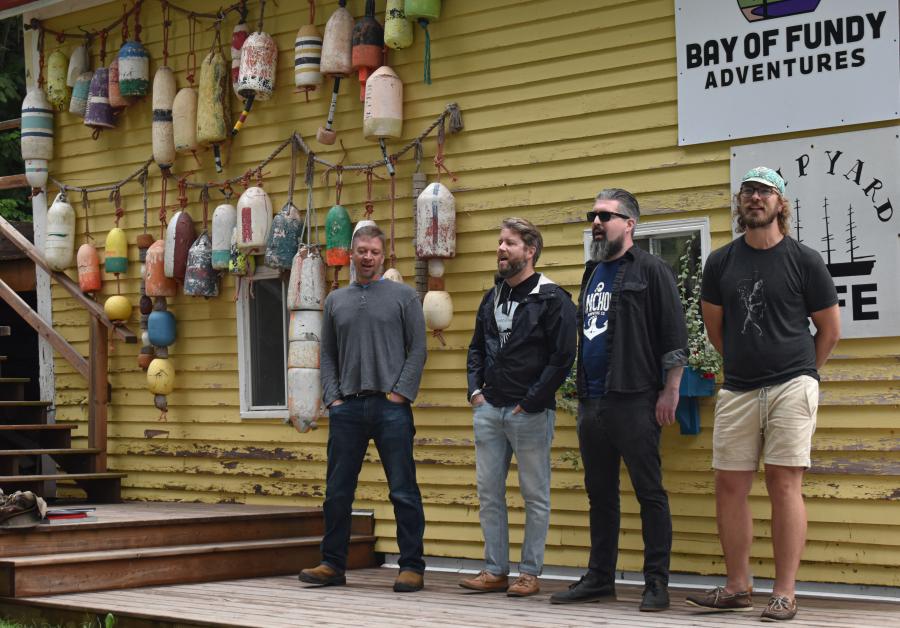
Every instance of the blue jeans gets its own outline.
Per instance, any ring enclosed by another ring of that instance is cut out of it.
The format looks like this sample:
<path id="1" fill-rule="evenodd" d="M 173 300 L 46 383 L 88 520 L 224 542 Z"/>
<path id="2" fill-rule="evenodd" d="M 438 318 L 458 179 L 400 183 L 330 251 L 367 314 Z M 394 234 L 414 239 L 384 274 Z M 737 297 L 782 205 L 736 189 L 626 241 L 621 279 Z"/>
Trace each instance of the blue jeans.
<path id="1" fill-rule="evenodd" d="M 384 395 L 373 395 L 366 397 L 353 397 L 330 407 L 327 452 L 327 479 L 324 506 L 325 533 L 321 544 L 322 562 L 342 573 L 346 568 L 351 526 L 352 505 L 360 471 L 370 439 L 374 440 L 389 486 L 389 496 L 394 508 L 400 557 L 399 562 L 400 569 L 423 573 L 425 568 L 423 557 L 423 540 L 425 520 L 413 456 L 413 439 L 415 432 L 411 408 L 408 403 L 398 404 L 388 401 Z"/>
<path id="2" fill-rule="evenodd" d="M 550 451 L 555 421 L 555 412 L 549 409 L 536 413 L 511 414 L 514 407 L 495 407 L 485 402 L 474 409 L 474 430 L 476 449 L 476 473 L 481 525 L 485 541 L 485 569 L 496 576 L 509 574 L 509 551 L 508 518 L 506 499 L 506 482 L 512 454 L 516 455 L 520 491 L 525 503 L 526 522 L 519 572 L 539 576 L 542 570 L 550 513 Z"/>

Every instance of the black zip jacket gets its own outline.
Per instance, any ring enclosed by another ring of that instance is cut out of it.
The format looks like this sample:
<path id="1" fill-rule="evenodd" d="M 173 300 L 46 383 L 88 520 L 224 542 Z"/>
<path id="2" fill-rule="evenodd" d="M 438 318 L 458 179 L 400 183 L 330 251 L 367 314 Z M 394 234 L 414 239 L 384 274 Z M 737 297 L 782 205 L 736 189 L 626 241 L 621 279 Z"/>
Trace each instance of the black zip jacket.
<path id="1" fill-rule="evenodd" d="M 633 245 L 623 256 L 614 283 L 608 318 L 607 342 L 608 366 L 605 387 L 606 393 L 631 394 L 658 391 L 663 387 L 663 371 L 687 364 L 687 333 L 683 311 L 672 270 L 664 261 Z M 583 326 L 584 297 L 597 262 L 588 261 L 582 278 L 577 317 L 580 330 Z M 581 358 L 580 343 L 583 335 L 579 333 L 579 343 L 577 377 L 577 393 L 579 398 L 587 397 L 585 366 Z"/>
<path id="2" fill-rule="evenodd" d="M 556 408 L 555 393 L 567 376 L 575 359 L 577 342 L 576 308 L 568 292 L 542 275 L 536 287 L 520 302 L 515 311 L 510 336 L 501 350 L 498 329 L 494 315 L 495 301 L 499 283 L 486 293 L 478 309 L 474 334 L 468 350 L 467 367 L 469 397 L 478 389 L 490 404 L 496 406 L 520 405 L 527 413 Z"/>

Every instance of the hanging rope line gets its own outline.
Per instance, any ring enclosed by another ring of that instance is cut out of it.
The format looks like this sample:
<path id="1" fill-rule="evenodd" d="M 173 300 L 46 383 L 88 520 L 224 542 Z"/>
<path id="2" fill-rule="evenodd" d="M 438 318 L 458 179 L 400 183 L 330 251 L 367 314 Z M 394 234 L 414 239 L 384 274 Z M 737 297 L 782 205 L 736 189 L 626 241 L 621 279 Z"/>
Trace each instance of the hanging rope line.
<path id="1" fill-rule="evenodd" d="M 264 168 L 272 162 L 292 142 L 308 156 L 307 168 L 320 164 L 328 169 L 335 169 L 339 167 L 343 171 L 367 171 L 386 166 L 386 161 L 382 159 L 368 163 L 345 164 L 334 164 L 318 157 L 298 133 L 294 132 L 291 136 L 282 141 L 269 155 L 256 166 L 249 169 L 243 174 L 218 182 L 197 183 L 185 181 L 187 188 L 200 189 L 206 186 L 211 187 L 228 188 L 233 184 L 241 183 L 249 179 L 249 175 L 261 176 Z M 445 121 L 449 123 L 450 133 L 456 133 L 464 128 L 461 111 L 456 103 L 450 103 L 442 113 L 425 130 L 395 153 L 388 156 L 395 163 L 406 153 L 417 146 L 421 146 L 421 142 Z M 139 178 L 154 162 L 152 156 L 127 177 L 115 183 L 95 186 L 80 186 L 68 185 L 51 176 L 50 180 L 63 192 L 68 191 L 94 193 L 111 191 Z M 168 170 L 161 171 L 164 183 L 169 178 L 179 181 L 183 178 Z M 440 165 L 446 170 L 443 165 L 442 142 L 440 142 Z"/>

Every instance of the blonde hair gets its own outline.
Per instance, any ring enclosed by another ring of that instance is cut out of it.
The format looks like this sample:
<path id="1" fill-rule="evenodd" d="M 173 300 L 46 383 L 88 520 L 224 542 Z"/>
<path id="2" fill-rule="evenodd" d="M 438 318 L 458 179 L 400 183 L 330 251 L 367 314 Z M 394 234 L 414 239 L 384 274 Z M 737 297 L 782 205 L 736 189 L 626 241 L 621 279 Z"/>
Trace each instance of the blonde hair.
<path id="1" fill-rule="evenodd" d="M 781 209 L 776 218 L 781 235 L 790 236 L 791 208 L 789 201 L 781 194 L 775 191 L 781 202 Z M 733 216 L 736 222 L 736 233 L 743 233 L 747 230 L 747 226 L 740 212 L 740 193 L 734 194 L 734 203 Z"/>

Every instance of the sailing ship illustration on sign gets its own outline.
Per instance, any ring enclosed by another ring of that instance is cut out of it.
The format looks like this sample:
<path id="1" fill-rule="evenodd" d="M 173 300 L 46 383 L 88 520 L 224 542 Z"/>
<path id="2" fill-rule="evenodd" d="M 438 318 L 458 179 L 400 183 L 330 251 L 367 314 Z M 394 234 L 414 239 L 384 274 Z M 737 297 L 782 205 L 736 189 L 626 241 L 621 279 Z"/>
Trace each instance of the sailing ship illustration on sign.
<path id="1" fill-rule="evenodd" d="M 845 231 L 848 235 L 845 241 L 849 248 L 844 251 L 850 255 L 850 262 L 832 262 L 832 254 L 835 250 L 832 246 L 833 236 L 831 232 L 830 219 L 828 212 L 829 206 L 827 196 L 823 202 L 825 234 L 820 240 L 825 243 L 825 249 L 820 252 L 826 256 L 826 265 L 833 278 L 871 275 L 875 262 L 874 255 L 857 255 L 856 251 L 860 248 L 856 243 L 857 239 L 855 232 L 856 226 L 852 204 L 848 206 L 847 215 L 847 227 Z M 795 211 L 796 237 L 799 243 L 803 241 L 801 236 L 802 228 L 800 217 L 800 199 L 795 199 Z"/>
<path id="2" fill-rule="evenodd" d="M 750 22 L 772 19 L 806 13 L 815 11 L 821 0 L 738 0 L 738 4 L 745 18 Z"/>

